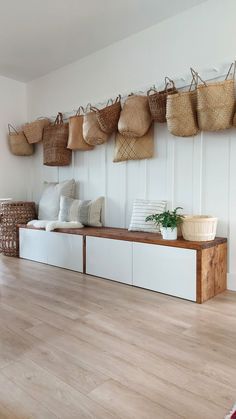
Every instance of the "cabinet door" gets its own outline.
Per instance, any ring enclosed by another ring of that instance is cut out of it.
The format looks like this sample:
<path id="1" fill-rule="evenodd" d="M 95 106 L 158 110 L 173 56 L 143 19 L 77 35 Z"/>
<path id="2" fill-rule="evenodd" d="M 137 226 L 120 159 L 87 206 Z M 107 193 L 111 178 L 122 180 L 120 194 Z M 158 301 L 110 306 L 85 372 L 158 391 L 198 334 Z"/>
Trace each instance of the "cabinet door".
<path id="1" fill-rule="evenodd" d="M 83 272 L 83 236 L 79 235 L 70 234 L 53 232 L 48 232 L 48 264 L 80 272 Z"/>
<path id="2" fill-rule="evenodd" d="M 132 284 L 132 243 L 125 241 L 87 236 L 86 241 L 86 273 L 124 283 Z"/>
<path id="3" fill-rule="evenodd" d="M 47 263 L 48 244 L 47 237 L 48 233 L 44 231 L 27 229 L 23 228 L 19 228 L 19 256 L 23 258 L 38 262 Z"/>
<path id="4" fill-rule="evenodd" d="M 133 285 L 157 291 L 163 293 L 183 298 L 194 301 L 196 301 L 196 252 L 195 250 L 156 245 L 137 243 L 133 243 Z"/>

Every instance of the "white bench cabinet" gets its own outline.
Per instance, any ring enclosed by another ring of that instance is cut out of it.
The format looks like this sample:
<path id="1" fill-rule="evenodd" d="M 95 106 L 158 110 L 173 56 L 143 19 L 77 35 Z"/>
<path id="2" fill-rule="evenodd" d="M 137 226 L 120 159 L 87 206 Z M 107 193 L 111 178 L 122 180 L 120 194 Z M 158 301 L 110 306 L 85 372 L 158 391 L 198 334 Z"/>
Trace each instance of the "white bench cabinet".
<path id="1" fill-rule="evenodd" d="M 196 301 L 197 274 L 196 257 L 196 250 L 164 246 L 152 244 L 133 243 L 133 285 L 171 295 L 194 301 Z"/>
<path id="2" fill-rule="evenodd" d="M 98 237 L 86 236 L 86 273 L 92 275 L 101 277 L 128 284 L 132 284 L 132 243 L 128 241 L 116 240 Z"/>
<path id="3" fill-rule="evenodd" d="M 73 270 L 79 272 L 83 272 L 83 236 L 56 232 L 49 232 L 23 228 L 19 228 L 20 242 L 20 249 L 19 253 L 21 258 L 28 259 L 33 261 L 40 262 L 67 269 Z"/>

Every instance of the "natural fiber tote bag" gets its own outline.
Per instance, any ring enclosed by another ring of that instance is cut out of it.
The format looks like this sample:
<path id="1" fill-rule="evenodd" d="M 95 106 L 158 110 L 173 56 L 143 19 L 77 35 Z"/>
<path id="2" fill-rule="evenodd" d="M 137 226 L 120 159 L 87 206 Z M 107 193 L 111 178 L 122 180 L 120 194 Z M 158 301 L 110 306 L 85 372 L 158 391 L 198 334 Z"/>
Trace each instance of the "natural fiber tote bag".
<path id="1" fill-rule="evenodd" d="M 47 118 L 39 118 L 33 122 L 25 124 L 23 127 L 23 131 L 27 139 L 27 140 L 30 144 L 37 143 L 41 141 L 43 137 L 43 132 L 44 128 L 50 124 L 50 120 Z"/>
<path id="2" fill-rule="evenodd" d="M 228 79 L 233 65 L 235 74 L 235 64 L 232 63 L 224 81 L 208 84 L 199 77 L 203 84 L 199 85 L 197 89 L 197 115 L 199 128 L 203 131 L 217 131 L 230 128 L 233 124 L 233 120 L 235 109 L 234 76 L 233 79 Z"/>
<path id="3" fill-rule="evenodd" d="M 129 137 L 125 137 L 117 131 L 116 135 L 115 150 L 113 162 L 119 162 L 123 161 L 132 160 L 148 159 L 153 157 L 154 153 L 154 128 L 152 124 L 147 133 L 143 137 L 139 138 Z"/>
<path id="4" fill-rule="evenodd" d="M 149 107 L 148 100 L 147 96 L 135 95 L 130 95 L 126 100 L 123 107 L 118 124 L 118 130 L 123 136 L 130 137 L 141 137 L 145 135 L 149 128 L 152 122 L 152 118 Z"/>
<path id="5" fill-rule="evenodd" d="M 67 148 L 73 150 L 88 151 L 93 149 L 94 147 L 88 144 L 84 141 L 83 134 L 83 125 L 84 111 L 83 107 L 79 107 L 78 111 L 77 111 L 76 115 L 69 118 L 69 134 Z"/>
<path id="6" fill-rule="evenodd" d="M 110 99 L 107 104 L 104 108 L 99 110 L 99 109 L 95 107 L 91 107 L 91 110 L 95 112 L 96 114 L 98 123 L 102 131 L 110 135 L 117 130 L 118 123 L 121 111 L 121 96 L 118 96 L 114 102 Z M 109 105 L 110 100 L 113 102 Z"/>
<path id="7" fill-rule="evenodd" d="M 169 95 L 177 92 L 177 89 L 175 87 L 173 80 L 172 80 L 167 77 L 165 79 L 165 89 L 162 91 L 157 92 L 155 88 L 152 88 L 147 92 L 150 111 L 152 116 L 152 119 L 156 122 L 162 123 L 166 122 L 166 108 L 167 96 Z"/>
<path id="8" fill-rule="evenodd" d="M 197 121 L 197 114 L 196 110 L 197 104 L 197 95 L 196 88 L 197 82 L 195 78 L 193 77 L 189 90 L 189 91 L 175 93 L 167 96 L 167 105 L 166 110 L 167 126 L 170 133 L 176 136 L 183 137 L 188 137 L 196 135 L 199 131 Z M 194 90 L 190 89 L 194 88 Z"/>
<path id="9" fill-rule="evenodd" d="M 94 112 L 89 112 L 84 115 L 83 124 L 83 137 L 86 143 L 93 146 L 100 145 L 108 141 L 109 136 L 108 135 L 108 134 L 102 131 L 98 123 L 96 113 Z"/>
<path id="10" fill-rule="evenodd" d="M 68 123 L 63 123 L 63 118 L 62 113 L 58 113 L 55 122 L 44 129 L 43 138 L 43 155 L 44 165 L 51 166 L 65 166 L 70 164 L 71 160 L 71 154 L 72 154 L 71 150 L 67 149 L 68 135 Z"/>
<path id="11" fill-rule="evenodd" d="M 9 145 L 11 153 L 17 156 L 29 156 L 33 154 L 34 152 L 34 146 L 31 144 L 29 144 L 23 132 L 23 131 L 18 132 L 11 124 L 8 124 L 9 136 L 8 134 Z"/>

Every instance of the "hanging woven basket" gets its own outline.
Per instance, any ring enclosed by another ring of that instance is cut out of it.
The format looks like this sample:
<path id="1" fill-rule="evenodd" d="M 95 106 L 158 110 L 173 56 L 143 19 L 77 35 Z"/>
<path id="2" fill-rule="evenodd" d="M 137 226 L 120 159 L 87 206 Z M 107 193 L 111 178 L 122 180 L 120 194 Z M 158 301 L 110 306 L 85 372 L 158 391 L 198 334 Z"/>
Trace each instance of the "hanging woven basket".
<path id="1" fill-rule="evenodd" d="M 165 79 L 165 89 L 162 91 L 157 92 L 155 88 L 151 88 L 147 93 L 149 106 L 152 117 L 155 122 L 163 123 L 166 122 L 166 108 L 167 96 L 169 95 L 177 92 L 177 89 L 175 87 L 173 80 L 172 80 L 167 77 Z"/>
<path id="2" fill-rule="evenodd" d="M 204 83 L 197 87 L 197 115 L 199 128 L 203 131 L 217 131 L 230 128 L 233 124 L 235 109 L 234 77 L 229 80 L 231 70 L 234 66 L 234 70 L 233 75 L 235 72 L 235 63 L 232 63 L 224 81 L 217 82 L 209 84 L 202 80 L 198 74 L 198 78 Z"/>
<path id="3" fill-rule="evenodd" d="M 96 112 L 90 111 L 92 112 L 88 112 L 84 115 L 83 124 L 83 137 L 86 143 L 93 146 L 100 145 L 106 142 L 107 142 L 109 137 L 107 133 L 103 132 L 100 127 L 97 120 Z"/>
<path id="4" fill-rule="evenodd" d="M 30 144 L 37 143 L 41 141 L 43 137 L 43 132 L 44 128 L 48 126 L 50 124 L 50 120 L 46 118 L 39 118 L 33 122 L 25 124 L 23 127 L 23 131 L 27 139 L 27 140 Z"/>
<path id="5" fill-rule="evenodd" d="M 110 99 L 107 104 L 104 108 L 99 110 L 99 109 L 95 107 L 91 107 L 91 110 L 95 112 L 96 114 L 98 123 L 102 131 L 110 135 L 117 130 L 118 123 L 121 111 L 121 96 L 118 96 L 114 102 L 113 102 L 109 105 Z"/>
<path id="6" fill-rule="evenodd" d="M 67 148 L 72 150 L 76 150 L 85 151 L 93 150 L 94 146 L 90 145 L 86 143 L 83 137 L 83 127 L 84 113 L 84 109 L 81 105 L 76 113 L 76 115 L 69 118 L 69 134 Z"/>
<path id="7" fill-rule="evenodd" d="M 152 118 L 149 107 L 148 100 L 147 96 L 135 95 L 131 94 L 126 100 L 123 107 L 118 124 L 118 129 L 120 133 L 124 136 L 129 137 L 140 137 L 144 136 L 147 132 L 152 122 Z"/>
<path id="8" fill-rule="evenodd" d="M 193 136 L 197 134 L 199 130 L 197 122 L 197 93 L 196 91 L 197 81 L 194 76 L 190 85 L 189 91 L 174 93 L 167 96 L 167 108 L 166 110 L 167 126 L 170 133 L 176 136 L 183 137 L 188 137 Z"/>
<path id="9" fill-rule="evenodd" d="M 44 129 L 43 138 L 43 153 L 44 165 L 51 166 L 65 166 L 70 164 L 71 160 L 71 150 L 67 149 L 68 137 L 68 123 L 64 123 L 62 113 L 59 112 L 54 123 L 50 125 Z"/>
<path id="10" fill-rule="evenodd" d="M 9 144 L 10 149 L 11 153 L 17 156 L 31 156 L 34 152 L 34 148 L 33 144 L 29 144 L 23 132 L 23 131 L 18 132 L 11 124 L 8 124 L 8 128 L 9 132 L 8 136 Z"/>

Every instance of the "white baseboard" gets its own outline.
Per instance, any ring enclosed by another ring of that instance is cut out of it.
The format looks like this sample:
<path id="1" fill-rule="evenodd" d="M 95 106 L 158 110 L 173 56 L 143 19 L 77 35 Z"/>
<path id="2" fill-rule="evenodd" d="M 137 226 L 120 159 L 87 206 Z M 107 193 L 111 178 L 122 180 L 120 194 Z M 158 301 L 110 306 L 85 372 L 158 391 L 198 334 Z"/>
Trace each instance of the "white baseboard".
<path id="1" fill-rule="evenodd" d="M 236 274 L 232 273 L 228 273 L 227 276 L 227 289 L 232 291 L 236 291 Z"/>

